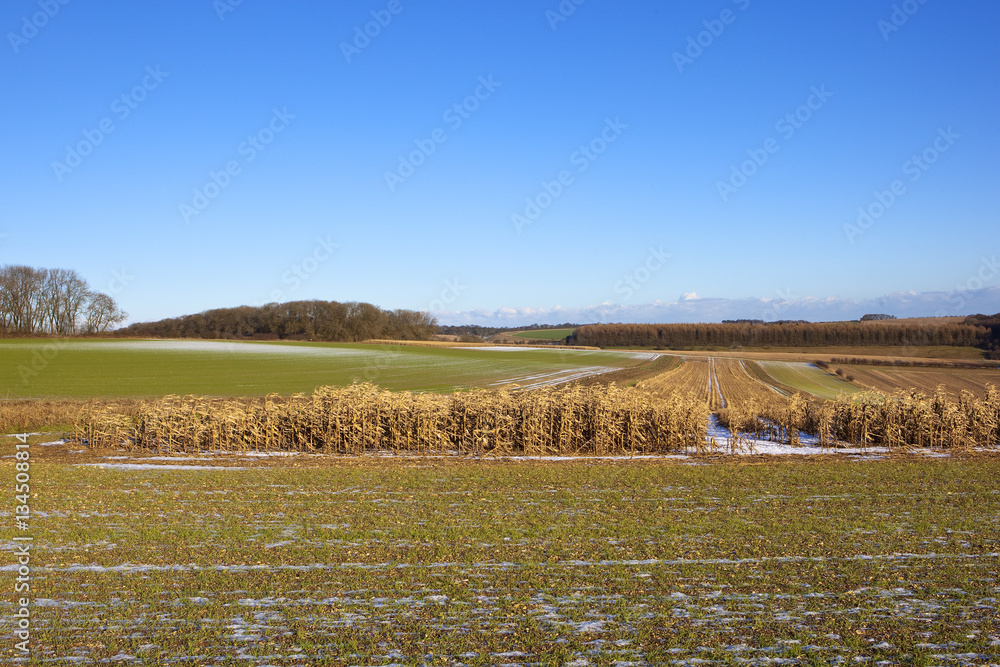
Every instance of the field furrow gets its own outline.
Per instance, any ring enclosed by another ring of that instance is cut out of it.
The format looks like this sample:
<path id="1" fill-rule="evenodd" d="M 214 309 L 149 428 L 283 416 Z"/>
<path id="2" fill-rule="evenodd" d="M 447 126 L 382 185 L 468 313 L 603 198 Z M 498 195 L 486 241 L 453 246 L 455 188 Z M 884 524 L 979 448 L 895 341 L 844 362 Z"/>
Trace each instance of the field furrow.
<path id="1" fill-rule="evenodd" d="M 742 405 L 753 399 L 758 404 L 779 400 L 784 397 L 773 387 L 750 375 L 744 361 L 737 359 L 709 357 L 704 358 L 692 357 L 684 360 L 680 367 L 640 383 L 640 388 L 665 396 L 671 392 L 691 392 L 708 403 L 711 409 L 715 411 Z"/>
<path id="2" fill-rule="evenodd" d="M 989 385 L 1000 386 L 1000 371 L 992 370 L 961 369 L 949 370 L 930 368 L 890 368 L 856 365 L 844 365 L 845 373 L 852 376 L 857 383 L 876 390 L 890 393 L 899 390 L 909 391 L 914 390 L 933 395 L 941 386 L 947 395 L 954 399 L 958 397 L 962 391 L 967 391 L 980 398 L 984 396 Z"/>
<path id="3" fill-rule="evenodd" d="M 676 368 L 653 378 L 640 382 L 637 386 L 655 395 L 666 396 L 679 391 L 692 393 L 697 399 L 709 402 L 711 395 L 711 378 L 709 362 L 708 358 L 685 358 L 683 362 Z"/>

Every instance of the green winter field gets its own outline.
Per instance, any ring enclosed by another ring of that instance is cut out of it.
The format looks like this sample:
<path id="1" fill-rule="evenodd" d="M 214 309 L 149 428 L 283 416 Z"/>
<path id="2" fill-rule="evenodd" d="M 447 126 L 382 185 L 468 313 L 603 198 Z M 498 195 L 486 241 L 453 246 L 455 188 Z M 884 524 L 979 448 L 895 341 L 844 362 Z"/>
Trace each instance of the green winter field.
<path id="1" fill-rule="evenodd" d="M 316 386 L 371 382 L 391 390 L 450 391 L 460 388 L 498 385 L 506 383 L 537 386 L 641 364 L 649 354 L 563 349 L 523 349 L 315 343 L 270 343 L 187 340 L 98 340 L 14 339 L 0 341 L 0 399 L 34 398 L 61 399 L 152 397 L 168 394 L 193 394 L 219 396 L 247 396 L 311 392 Z"/>
<path id="2" fill-rule="evenodd" d="M 324 460 L 305 456 L 263 460 L 225 455 L 163 460 L 31 444 L 31 516 L 18 533 L 9 522 L 4 538 L 31 536 L 31 658 L 24 664 L 431 665 L 795 664 L 872 664 L 955 665 L 996 663 L 1000 643 L 998 531 L 1000 461 L 987 457 L 715 462 L 709 460 L 589 461 Z M 3 657 L 18 658 L 11 623 L 5 620 Z M 0 463 L 0 478 L 14 479 L 14 461 Z M 198 468 L 128 469 L 167 463 Z M 13 597 L 4 598 L 5 619 L 13 618 Z M 1 446 L 5 455 L 15 447 L 9 439 Z"/>
<path id="3" fill-rule="evenodd" d="M 511 335 L 516 337 L 529 339 L 542 340 L 551 340 L 556 341 L 561 340 L 572 334 L 574 330 L 573 328 L 567 328 L 563 329 L 545 329 L 521 331 Z"/>

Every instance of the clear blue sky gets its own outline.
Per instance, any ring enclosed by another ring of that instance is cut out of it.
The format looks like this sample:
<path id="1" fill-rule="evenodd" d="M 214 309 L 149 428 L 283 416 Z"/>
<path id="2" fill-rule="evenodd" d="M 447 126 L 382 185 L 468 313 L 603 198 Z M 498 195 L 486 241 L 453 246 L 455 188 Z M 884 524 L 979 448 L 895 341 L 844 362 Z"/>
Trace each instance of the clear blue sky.
<path id="1" fill-rule="evenodd" d="M 0 163 L 0 262 L 77 269 L 95 288 L 111 292 L 135 322 L 269 300 L 328 299 L 440 312 L 443 322 L 685 318 L 760 317 L 764 298 L 790 304 L 780 317 L 813 303 L 816 320 L 915 292 L 916 314 L 965 314 L 995 306 L 1000 274 L 989 261 L 1000 250 L 997 200 L 1000 146 L 1000 5 L 991 1 L 898 3 L 867 0 L 662 2 L 539 1 L 478 3 L 401 0 L 277 3 L 245 0 L 109 3 L 7 0 L 0 11 L 3 148 Z M 857 226 L 859 206 L 880 213 L 876 192 L 886 192 L 884 212 Z M 926 151 L 933 164 L 909 162 Z"/>

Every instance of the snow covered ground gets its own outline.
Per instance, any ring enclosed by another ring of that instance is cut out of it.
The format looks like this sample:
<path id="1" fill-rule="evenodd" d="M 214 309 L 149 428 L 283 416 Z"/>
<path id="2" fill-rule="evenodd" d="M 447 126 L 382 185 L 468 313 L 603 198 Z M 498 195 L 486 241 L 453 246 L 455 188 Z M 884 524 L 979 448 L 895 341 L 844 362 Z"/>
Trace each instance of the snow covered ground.
<path id="1" fill-rule="evenodd" d="M 742 437 L 738 438 L 736 455 L 810 455 L 833 454 L 850 455 L 855 458 L 865 457 L 869 459 L 881 458 L 880 454 L 887 454 L 890 450 L 884 447 L 870 447 L 866 448 L 850 447 L 824 448 L 819 446 L 818 436 L 800 432 L 800 445 L 796 446 L 765 440 Z M 721 452 L 729 453 L 734 439 L 730 430 L 719 423 L 713 414 L 709 419 L 708 434 L 709 441 L 714 443 Z M 927 449 L 916 449 L 909 452 L 938 457 L 949 457 L 950 453 Z"/>
<path id="2" fill-rule="evenodd" d="M 512 384 L 517 384 L 522 390 L 554 386 L 585 378 L 619 370 L 618 368 L 602 366 L 585 367 L 552 371 L 542 373 L 513 377 L 496 382 L 489 386 L 500 386 Z"/>

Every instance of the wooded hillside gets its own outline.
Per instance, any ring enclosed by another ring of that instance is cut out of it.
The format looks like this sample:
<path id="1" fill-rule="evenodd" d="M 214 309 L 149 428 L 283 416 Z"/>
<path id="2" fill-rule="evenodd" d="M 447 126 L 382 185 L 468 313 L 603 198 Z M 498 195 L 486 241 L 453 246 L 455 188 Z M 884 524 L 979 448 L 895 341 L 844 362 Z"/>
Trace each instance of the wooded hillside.
<path id="1" fill-rule="evenodd" d="M 353 342 L 376 338 L 400 340 L 425 340 L 433 336 L 438 328 L 435 319 L 426 313 L 407 310 L 383 310 L 369 303 L 324 301 L 316 300 L 266 304 L 259 307 L 245 306 L 210 310 L 197 314 L 132 325 L 119 331 L 122 336 L 224 339 L 284 339 Z"/>

